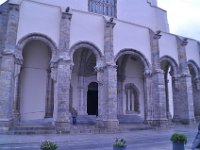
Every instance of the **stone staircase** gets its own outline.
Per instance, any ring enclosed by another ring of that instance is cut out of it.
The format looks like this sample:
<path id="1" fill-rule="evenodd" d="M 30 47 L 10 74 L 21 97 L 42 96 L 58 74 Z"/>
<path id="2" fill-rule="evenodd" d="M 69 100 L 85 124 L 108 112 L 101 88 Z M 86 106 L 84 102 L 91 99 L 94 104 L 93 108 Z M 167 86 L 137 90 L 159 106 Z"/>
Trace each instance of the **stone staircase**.
<path id="1" fill-rule="evenodd" d="M 118 119 L 120 124 L 119 127 L 119 132 L 128 131 L 141 130 L 145 130 L 154 129 L 151 126 L 145 123 L 144 124 L 144 119 L 140 116 L 136 114 L 133 114 L 129 115 L 118 115 Z"/>
<path id="2" fill-rule="evenodd" d="M 77 118 L 77 124 L 87 124 L 92 125 L 93 123 L 93 126 L 96 122 L 97 117 L 94 115 L 78 115 Z"/>
<path id="3" fill-rule="evenodd" d="M 15 124 L 15 126 L 10 130 L 9 134 L 15 134 L 19 135 L 23 134 L 27 135 L 32 134 L 52 134 L 56 133 L 55 127 L 53 126 L 52 121 L 51 119 L 46 119 L 42 120 L 35 120 L 31 121 L 21 122 L 17 124 Z"/>
<path id="4" fill-rule="evenodd" d="M 10 130 L 8 134 L 15 134 L 19 135 L 23 134 L 27 135 L 32 134 L 56 134 L 56 130 L 54 125 L 52 124 L 53 120 L 51 119 L 45 119 L 41 120 L 35 120 L 31 121 L 21 122 L 17 124 Z M 74 134 L 91 133 L 113 133 L 113 131 L 110 131 L 103 128 L 97 128 L 95 127 L 96 123 L 96 116 L 92 116 L 82 115 L 77 117 L 77 124 L 75 125 L 71 125 L 70 128 L 70 134 Z M 118 117 L 120 123 L 119 128 L 119 130 L 115 132 L 119 132 L 130 131 L 137 130 L 144 130 L 153 129 L 149 125 L 144 123 L 144 121 L 140 116 L 134 115 L 122 115 Z"/>
<path id="5" fill-rule="evenodd" d="M 119 125 L 119 132 L 128 132 L 126 131 L 130 132 L 128 131 L 142 130 L 149 130 L 154 128 L 149 125 L 144 123 L 136 123 L 132 124 L 122 123 Z"/>
<path id="6" fill-rule="evenodd" d="M 137 123 L 135 124 L 142 123 L 144 122 L 144 119 L 140 116 L 136 114 L 133 114 L 129 115 L 119 115 L 117 116 L 120 123 L 126 123 L 130 124 L 130 123 L 134 124 Z"/>

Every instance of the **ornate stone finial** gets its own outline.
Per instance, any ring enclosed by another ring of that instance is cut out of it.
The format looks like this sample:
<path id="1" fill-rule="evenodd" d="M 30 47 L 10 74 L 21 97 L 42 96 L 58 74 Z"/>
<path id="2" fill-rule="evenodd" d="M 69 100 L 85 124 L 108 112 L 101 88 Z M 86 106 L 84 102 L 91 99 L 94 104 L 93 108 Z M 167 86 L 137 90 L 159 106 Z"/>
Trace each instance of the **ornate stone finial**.
<path id="1" fill-rule="evenodd" d="M 71 20 L 72 16 L 72 14 L 68 11 L 70 11 L 70 7 L 67 7 L 65 11 L 65 12 L 62 13 L 62 19 L 67 19 Z"/>
<path id="2" fill-rule="evenodd" d="M 155 39 L 160 39 L 162 35 L 160 33 L 162 32 L 160 30 L 156 31 L 156 32 L 153 37 Z"/>
<path id="3" fill-rule="evenodd" d="M 67 13 L 69 13 L 70 9 L 70 7 L 67 7 L 65 11 Z"/>
<path id="4" fill-rule="evenodd" d="M 114 18 L 112 16 L 109 20 L 105 19 L 106 27 L 110 27 L 114 28 L 114 27 L 116 23 L 114 22 Z"/>
<path id="5" fill-rule="evenodd" d="M 188 43 L 188 39 L 186 38 L 185 37 L 182 41 L 181 46 L 186 46 Z"/>
<path id="6" fill-rule="evenodd" d="M 112 22 L 113 22 L 114 18 L 112 16 L 109 21 Z"/>

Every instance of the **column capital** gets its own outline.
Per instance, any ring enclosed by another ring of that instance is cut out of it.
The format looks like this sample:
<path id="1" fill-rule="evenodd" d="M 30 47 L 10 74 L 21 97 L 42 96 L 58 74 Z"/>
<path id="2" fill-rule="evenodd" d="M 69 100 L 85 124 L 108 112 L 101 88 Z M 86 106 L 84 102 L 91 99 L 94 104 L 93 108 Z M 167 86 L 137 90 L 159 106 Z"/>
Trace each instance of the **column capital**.
<path id="1" fill-rule="evenodd" d="M 185 48 L 186 47 L 188 43 L 188 39 L 186 38 L 182 38 L 178 36 L 176 36 L 176 38 L 178 49 L 183 48 Z"/>
<path id="2" fill-rule="evenodd" d="M 62 19 L 65 20 L 66 19 L 71 21 L 72 15 L 71 13 L 67 12 L 62 12 Z"/>
<path id="3" fill-rule="evenodd" d="M 152 70 L 150 69 L 145 69 L 144 72 L 144 76 L 147 77 L 147 78 L 152 76 Z"/>
<path id="4" fill-rule="evenodd" d="M 20 5 L 16 4 L 9 3 L 9 10 L 11 11 L 12 10 L 19 11 L 19 6 Z"/>
<path id="5" fill-rule="evenodd" d="M 117 24 L 116 23 L 112 21 L 114 21 L 114 17 L 113 19 L 112 17 L 108 20 L 104 18 L 106 27 L 109 28 L 115 28 L 113 27 Z"/>
<path id="6" fill-rule="evenodd" d="M 99 72 L 103 72 L 104 71 L 104 67 L 100 66 L 102 67 L 98 66 L 95 66 L 94 68 L 97 73 Z"/>
<path id="7" fill-rule="evenodd" d="M 110 68 L 117 69 L 118 67 L 119 66 L 114 63 L 105 63 L 103 68 L 106 69 L 106 68 Z"/>
<path id="8" fill-rule="evenodd" d="M 158 40 L 163 36 L 160 34 L 161 32 L 159 29 L 158 32 L 157 30 L 155 34 L 154 32 L 153 39 Z"/>

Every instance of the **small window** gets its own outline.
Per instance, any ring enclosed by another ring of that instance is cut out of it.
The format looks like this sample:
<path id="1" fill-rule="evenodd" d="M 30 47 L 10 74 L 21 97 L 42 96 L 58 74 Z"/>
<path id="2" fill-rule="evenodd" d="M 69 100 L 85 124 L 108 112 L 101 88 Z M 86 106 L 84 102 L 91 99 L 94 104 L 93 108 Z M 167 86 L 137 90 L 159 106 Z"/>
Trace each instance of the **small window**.
<path id="1" fill-rule="evenodd" d="M 139 94 L 138 90 L 134 84 L 130 83 L 125 86 L 126 102 L 126 112 L 129 113 L 140 113 L 139 102 Z"/>
<path id="2" fill-rule="evenodd" d="M 109 16 L 114 17 L 116 17 L 116 0 L 89 0 L 89 11 L 92 12 L 100 14 Z"/>

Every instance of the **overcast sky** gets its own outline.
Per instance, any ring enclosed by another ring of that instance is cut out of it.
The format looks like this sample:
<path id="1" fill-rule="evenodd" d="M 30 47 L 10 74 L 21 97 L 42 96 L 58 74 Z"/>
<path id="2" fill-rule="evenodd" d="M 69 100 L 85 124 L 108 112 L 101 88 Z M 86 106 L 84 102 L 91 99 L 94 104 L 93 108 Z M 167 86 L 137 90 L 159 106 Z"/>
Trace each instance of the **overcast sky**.
<path id="1" fill-rule="evenodd" d="M 199 40 L 200 42 L 200 0 L 157 0 L 158 2 L 159 7 L 163 8 L 163 9 L 167 10 L 168 14 L 168 19 L 170 28 L 170 32 L 176 34 L 188 37 Z M 0 4 L 4 2 L 6 0 L 0 0 Z"/>

